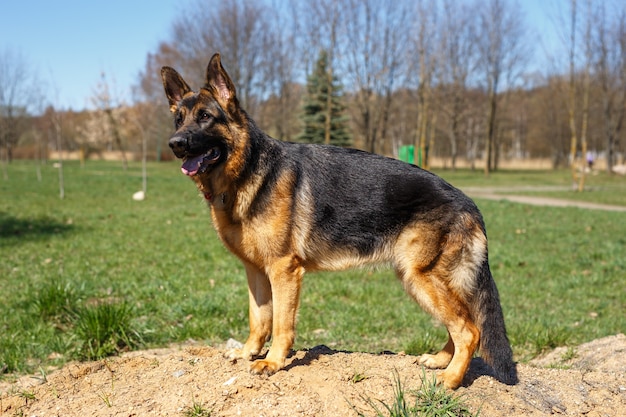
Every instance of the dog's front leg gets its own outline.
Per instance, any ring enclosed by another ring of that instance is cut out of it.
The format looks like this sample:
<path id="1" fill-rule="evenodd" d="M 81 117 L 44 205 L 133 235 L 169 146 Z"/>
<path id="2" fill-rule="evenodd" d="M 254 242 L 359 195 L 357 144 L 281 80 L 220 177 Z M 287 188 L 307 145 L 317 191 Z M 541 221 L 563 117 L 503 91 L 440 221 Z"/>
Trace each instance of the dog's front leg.
<path id="1" fill-rule="evenodd" d="M 247 341 L 242 349 L 232 349 L 226 353 L 226 357 L 231 360 L 243 359 L 250 360 L 260 353 L 265 343 L 270 340 L 272 329 L 272 290 L 269 279 L 265 273 L 254 266 L 250 264 L 245 264 L 248 283 L 249 295 L 249 320 L 250 332 Z"/>
<path id="2" fill-rule="evenodd" d="M 269 276 L 272 288 L 273 304 L 273 338 L 271 347 L 265 359 L 254 361 L 250 368 L 251 372 L 259 374 L 272 374 L 284 367 L 285 360 L 293 345 L 295 338 L 295 327 L 301 287 L 304 270 L 297 256 L 289 256 L 272 263 L 269 269 Z"/>

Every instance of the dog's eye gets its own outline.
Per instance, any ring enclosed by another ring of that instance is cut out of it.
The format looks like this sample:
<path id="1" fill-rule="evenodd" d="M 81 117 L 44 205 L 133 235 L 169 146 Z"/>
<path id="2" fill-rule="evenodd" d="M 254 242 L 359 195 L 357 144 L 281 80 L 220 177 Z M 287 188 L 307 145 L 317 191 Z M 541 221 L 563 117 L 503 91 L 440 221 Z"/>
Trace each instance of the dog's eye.
<path id="1" fill-rule="evenodd" d="M 207 112 L 204 111 L 199 113 L 199 118 L 198 116 L 199 121 L 207 121 L 211 119 L 211 115 Z"/>
<path id="2" fill-rule="evenodd" d="M 177 128 L 181 126 L 183 123 L 184 119 L 182 115 L 183 114 L 178 113 L 175 117 L 175 124 Z"/>

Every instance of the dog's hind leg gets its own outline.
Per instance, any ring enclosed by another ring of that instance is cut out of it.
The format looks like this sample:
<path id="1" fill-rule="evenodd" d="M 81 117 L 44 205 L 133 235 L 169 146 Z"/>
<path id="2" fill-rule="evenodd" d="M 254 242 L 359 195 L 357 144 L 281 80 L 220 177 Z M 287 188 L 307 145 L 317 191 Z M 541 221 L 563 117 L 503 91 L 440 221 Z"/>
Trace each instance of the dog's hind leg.
<path id="1" fill-rule="evenodd" d="M 423 309 L 445 325 L 449 334 L 449 340 L 441 351 L 434 355 L 424 354 L 418 359 L 418 363 L 427 367 L 436 369 L 445 368 L 444 370 L 437 373 L 437 382 L 451 389 L 455 389 L 460 385 L 469 366 L 471 359 L 479 344 L 480 333 L 470 316 L 470 311 L 466 303 L 450 290 L 438 279 L 427 275 L 405 274 L 403 280 L 405 288 L 410 295 L 420 304 Z"/>
<path id="2" fill-rule="evenodd" d="M 457 388 L 461 383 L 479 343 L 480 333 L 473 320 L 470 307 L 473 280 L 471 274 L 473 262 L 464 255 L 468 252 L 464 245 L 466 241 L 463 235 L 454 235 L 438 226 L 421 224 L 407 230 L 399 237 L 395 249 L 395 261 L 396 271 L 403 283 L 405 290 L 419 303 L 422 308 L 445 326 L 450 337 L 443 350 L 434 355 L 421 355 L 419 363 L 430 368 L 446 368 L 436 374 L 438 382 L 451 389 Z"/>
<path id="3" fill-rule="evenodd" d="M 288 256 L 271 263 L 267 270 L 272 289 L 273 309 L 272 344 L 266 357 L 253 362 L 250 368 L 251 372 L 259 374 L 272 374 L 284 367 L 285 360 L 293 345 L 295 338 L 295 328 L 301 287 L 304 270 L 297 256 Z"/>
<path id="4" fill-rule="evenodd" d="M 241 349 L 232 349 L 226 353 L 226 357 L 231 360 L 243 359 L 252 360 L 254 356 L 258 355 L 261 351 L 266 342 L 270 339 L 272 331 L 273 314 L 272 307 L 272 291 L 269 279 L 265 273 L 254 266 L 250 264 L 245 263 L 248 283 L 249 295 L 249 318 L 250 334 L 243 348 Z"/>
<path id="5" fill-rule="evenodd" d="M 437 374 L 437 379 L 439 383 L 443 383 L 447 388 L 455 389 L 460 386 L 471 362 L 472 357 L 477 349 L 479 343 L 480 333 L 475 324 L 470 320 L 461 320 L 455 319 L 452 323 L 448 322 L 446 325 L 450 334 L 450 339 L 454 344 L 454 353 L 449 363 L 445 369 Z M 423 362 L 420 359 L 420 363 L 427 362 L 428 358 Z"/>

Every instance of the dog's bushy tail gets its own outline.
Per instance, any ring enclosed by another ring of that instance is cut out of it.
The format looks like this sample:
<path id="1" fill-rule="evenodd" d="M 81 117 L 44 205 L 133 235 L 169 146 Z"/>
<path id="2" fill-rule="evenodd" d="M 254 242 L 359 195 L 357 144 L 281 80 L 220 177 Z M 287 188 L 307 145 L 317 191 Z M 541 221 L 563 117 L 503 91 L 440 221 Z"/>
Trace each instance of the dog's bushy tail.
<path id="1" fill-rule="evenodd" d="M 472 306 L 472 314 L 480 332 L 480 341 L 479 348 L 481 356 L 493 369 L 498 380 L 508 385 L 515 385 L 518 381 L 516 365 L 514 361 L 510 344 L 507 336 L 502 309 L 500 303 L 498 291 L 490 270 L 488 260 L 485 258 L 478 271 L 476 289 Z"/>

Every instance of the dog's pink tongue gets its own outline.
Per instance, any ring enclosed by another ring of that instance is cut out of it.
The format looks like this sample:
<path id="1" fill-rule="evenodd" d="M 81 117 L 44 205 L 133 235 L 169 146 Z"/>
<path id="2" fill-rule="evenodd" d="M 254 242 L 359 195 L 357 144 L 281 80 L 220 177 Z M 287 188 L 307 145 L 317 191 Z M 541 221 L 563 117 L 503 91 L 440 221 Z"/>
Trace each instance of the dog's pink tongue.
<path id="1" fill-rule="evenodd" d="M 181 169 L 182 173 L 189 176 L 193 176 L 197 174 L 203 159 L 205 155 L 201 155 L 196 157 L 185 160 L 182 165 Z"/>

